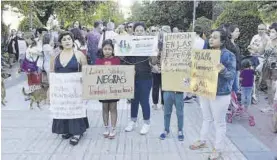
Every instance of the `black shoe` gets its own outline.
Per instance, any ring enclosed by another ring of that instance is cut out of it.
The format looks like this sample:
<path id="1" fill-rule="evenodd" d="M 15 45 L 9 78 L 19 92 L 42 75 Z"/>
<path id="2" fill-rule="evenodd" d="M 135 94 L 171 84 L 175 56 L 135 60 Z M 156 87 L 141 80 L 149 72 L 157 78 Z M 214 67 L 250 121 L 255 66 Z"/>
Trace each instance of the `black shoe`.
<path id="1" fill-rule="evenodd" d="M 187 96 L 184 100 L 185 103 L 192 103 L 193 97 L 189 97 Z"/>
<path id="2" fill-rule="evenodd" d="M 70 134 L 63 134 L 62 137 L 64 139 L 68 139 L 74 135 Z"/>
<path id="3" fill-rule="evenodd" d="M 82 136 L 83 135 L 76 135 L 72 136 L 70 140 L 70 144 L 74 146 L 78 144 Z"/>

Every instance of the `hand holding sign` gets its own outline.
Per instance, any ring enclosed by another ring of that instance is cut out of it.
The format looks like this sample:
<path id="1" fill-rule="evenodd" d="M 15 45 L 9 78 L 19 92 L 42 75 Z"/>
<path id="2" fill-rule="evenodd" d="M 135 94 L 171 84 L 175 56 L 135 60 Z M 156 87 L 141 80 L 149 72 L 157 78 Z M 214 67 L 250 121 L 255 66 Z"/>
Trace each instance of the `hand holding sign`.
<path id="1" fill-rule="evenodd" d="M 216 67 L 218 71 L 219 72 L 223 71 L 225 68 L 225 66 L 224 65 L 220 63 L 220 65 L 219 63 Z"/>

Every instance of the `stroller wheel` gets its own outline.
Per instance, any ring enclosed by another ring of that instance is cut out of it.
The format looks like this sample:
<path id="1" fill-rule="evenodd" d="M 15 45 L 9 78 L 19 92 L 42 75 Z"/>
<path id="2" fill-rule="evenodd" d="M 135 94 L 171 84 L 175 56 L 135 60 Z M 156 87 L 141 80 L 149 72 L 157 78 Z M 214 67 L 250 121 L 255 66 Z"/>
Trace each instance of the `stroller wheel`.
<path id="1" fill-rule="evenodd" d="M 227 116 L 227 123 L 232 123 L 232 114 L 228 113 Z"/>
<path id="2" fill-rule="evenodd" d="M 251 126 L 255 126 L 255 121 L 253 116 L 250 116 L 249 119 L 249 125 Z"/>

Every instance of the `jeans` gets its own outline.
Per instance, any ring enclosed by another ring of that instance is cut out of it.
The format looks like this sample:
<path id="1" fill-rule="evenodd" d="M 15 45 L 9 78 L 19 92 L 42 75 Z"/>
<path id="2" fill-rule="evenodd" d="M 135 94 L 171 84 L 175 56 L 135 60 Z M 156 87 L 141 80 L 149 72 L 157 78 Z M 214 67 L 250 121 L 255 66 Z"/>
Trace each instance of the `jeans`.
<path id="1" fill-rule="evenodd" d="M 94 52 L 96 51 L 88 51 L 88 55 L 90 59 L 90 60 L 89 64 L 92 65 L 94 65 L 96 61 L 97 57 L 97 52 L 99 51 Z"/>
<path id="2" fill-rule="evenodd" d="M 208 135 L 210 135 L 211 134 L 210 129 L 211 129 L 211 125 L 214 124 L 216 132 L 215 133 L 215 149 L 221 152 L 224 147 L 224 140 L 226 133 L 226 123 L 225 118 L 230 102 L 231 98 L 230 94 L 225 96 L 217 96 L 215 100 L 210 100 L 206 98 L 203 97 L 199 97 L 200 102 L 200 106 L 202 111 L 203 122 L 200 133 L 200 140 L 205 141 L 209 140 L 208 139 Z"/>
<path id="3" fill-rule="evenodd" d="M 241 72 L 237 71 L 235 77 L 232 88 L 232 92 L 233 91 L 236 93 L 238 93 L 239 87 L 239 81 L 240 73 Z"/>
<path id="4" fill-rule="evenodd" d="M 184 93 L 180 92 L 164 91 L 164 103 L 165 101 L 164 108 L 164 125 L 165 131 L 169 132 L 170 130 L 170 122 L 173 105 L 175 105 L 176 109 L 177 120 L 178 126 L 178 131 L 182 131 L 183 129 L 183 121 L 184 117 L 183 115 L 184 109 L 183 94 Z"/>
<path id="5" fill-rule="evenodd" d="M 163 92 L 161 89 L 161 86 L 162 82 L 161 81 L 161 74 L 159 73 L 152 73 L 153 75 L 153 82 L 152 95 L 152 99 L 154 104 L 158 104 L 159 98 L 159 91 L 161 90 L 161 101 L 162 106 L 164 103 L 163 96 Z"/>
<path id="6" fill-rule="evenodd" d="M 131 120 L 133 121 L 137 121 L 138 110 L 139 108 L 139 104 L 141 105 L 143 114 L 143 118 L 145 122 L 145 123 L 149 124 L 150 122 L 150 107 L 149 100 L 150 92 L 152 85 L 152 79 L 148 80 L 135 80 L 135 92 L 134 99 L 131 100 Z"/>
<path id="7" fill-rule="evenodd" d="M 241 87 L 241 93 L 242 91 L 241 98 L 241 104 L 245 106 L 245 107 L 249 107 L 251 105 L 252 93 L 253 87 Z"/>
<path id="8" fill-rule="evenodd" d="M 268 89 L 267 93 L 268 91 L 268 103 L 271 107 L 272 106 L 274 102 L 274 98 L 276 90 L 275 85 L 276 82 L 273 80 L 267 79 L 266 81 L 265 79 Z"/>

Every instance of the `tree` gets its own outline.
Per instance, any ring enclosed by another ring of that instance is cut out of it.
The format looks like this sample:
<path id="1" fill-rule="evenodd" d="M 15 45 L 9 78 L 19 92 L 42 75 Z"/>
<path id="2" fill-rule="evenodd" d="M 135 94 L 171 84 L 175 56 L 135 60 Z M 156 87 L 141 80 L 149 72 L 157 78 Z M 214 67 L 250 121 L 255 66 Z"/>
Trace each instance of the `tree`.
<path id="1" fill-rule="evenodd" d="M 193 1 L 155 1 L 151 3 L 145 1 L 142 5 L 137 2 L 133 5 L 131 9 L 132 11 L 132 15 L 130 19 L 128 20 L 133 21 L 145 21 L 147 26 L 156 25 L 169 25 L 172 27 L 177 27 L 183 30 L 188 30 L 189 26 L 192 21 L 193 17 L 192 12 L 193 14 Z M 201 1 L 198 6 L 196 11 L 197 13 L 197 17 L 201 17 L 204 16 L 209 18 L 210 20 L 212 17 L 212 2 L 210 1 Z"/>
<path id="2" fill-rule="evenodd" d="M 238 25 L 240 30 L 240 36 L 238 40 L 238 45 L 239 45 L 242 52 L 243 53 L 245 53 L 250 42 L 253 36 L 256 34 L 257 30 L 257 26 L 261 23 L 262 23 L 261 17 L 259 16 L 257 7 L 257 3 L 251 2 L 232 2 L 217 19 L 214 25 L 214 27 L 218 27 L 222 24 L 225 23 L 229 23 Z"/>
<path id="3" fill-rule="evenodd" d="M 18 29 L 19 30 L 25 32 L 30 31 L 30 25 L 31 21 L 30 23 L 30 18 L 26 17 L 20 22 Z M 33 28 L 37 28 L 44 27 L 44 26 L 36 16 L 34 14 L 32 22 L 33 24 Z"/>
<path id="4" fill-rule="evenodd" d="M 206 34 L 204 35 L 208 35 L 209 32 L 212 28 L 213 21 L 203 16 L 204 17 L 201 17 L 197 18 L 195 22 L 195 26 L 201 26 L 201 29 L 202 27 L 204 33 Z M 190 28 L 189 30 L 192 31 L 192 25 L 191 23 Z"/>
<path id="5" fill-rule="evenodd" d="M 57 13 L 58 17 L 63 18 L 72 18 L 76 19 L 77 18 L 81 18 L 84 13 L 94 14 L 93 13 L 95 12 L 93 11 L 97 5 L 102 3 L 103 2 L 93 1 L 4 1 L 2 5 L 9 5 L 13 7 L 15 11 L 21 13 L 25 16 L 28 16 L 30 13 L 30 11 L 35 13 L 36 17 L 39 19 L 42 24 L 46 26 L 49 17 L 55 13 Z"/>
<path id="6" fill-rule="evenodd" d="M 258 9 L 262 18 L 264 22 L 270 23 L 277 22 L 277 2 L 275 1 L 260 1 L 260 3 L 258 5 Z"/>

